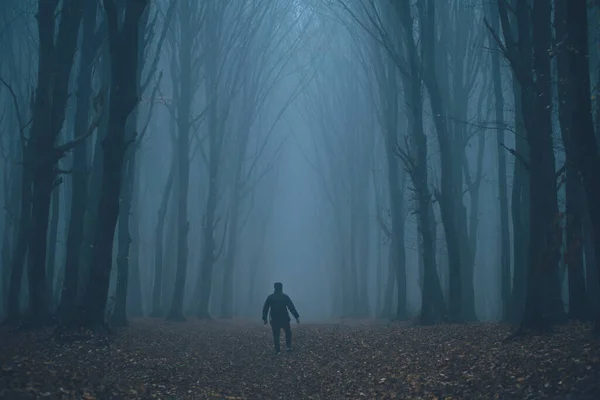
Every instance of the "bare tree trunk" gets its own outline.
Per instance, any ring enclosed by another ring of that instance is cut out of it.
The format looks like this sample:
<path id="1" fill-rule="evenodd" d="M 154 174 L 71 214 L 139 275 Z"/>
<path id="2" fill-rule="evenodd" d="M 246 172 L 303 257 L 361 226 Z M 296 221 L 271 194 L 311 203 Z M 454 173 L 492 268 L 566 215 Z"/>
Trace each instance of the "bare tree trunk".
<path id="1" fill-rule="evenodd" d="M 87 185 L 88 175 L 88 152 L 85 146 L 78 146 L 73 153 L 71 203 L 67 237 L 64 272 L 58 314 L 62 322 L 66 322 L 72 318 L 77 302 L 77 291 L 79 275 L 79 265 L 83 239 L 85 210 L 88 191 Z M 96 50 L 92 45 L 96 21 L 96 3 L 84 9 L 83 26 L 83 35 L 82 40 L 84 44 L 81 51 L 79 73 L 77 81 L 77 104 L 74 119 L 74 132 L 82 134 L 89 121 L 91 94 L 92 96 L 92 65 Z"/>
<path id="2" fill-rule="evenodd" d="M 224 270 L 222 288 L 222 293 L 221 314 L 222 318 L 232 318 L 234 313 L 233 309 L 234 295 L 234 272 L 238 250 L 240 209 L 242 198 L 242 186 L 244 183 L 242 177 L 244 163 L 249 138 L 250 118 L 246 117 L 237 140 L 235 154 L 237 158 L 235 162 L 233 180 L 234 184 L 231 195 L 230 218 L 228 233 L 227 254 L 224 261 Z M 251 109 L 246 111 L 250 113 Z"/>
<path id="3" fill-rule="evenodd" d="M 511 197 L 511 209 L 513 229 L 513 275 L 510 307 L 505 319 L 515 322 L 521 320 L 525 304 L 525 297 L 527 281 L 527 271 L 529 263 L 529 256 L 527 252 L 529 244 L 529 215 L 530 201 L 529 174 L 522 160 L 518 159 L 514 161 L 513 181 Z M 516 79 L 513 77 L 513 87 L 515 110 L 515 151 L 519 154 L 528 154 L 528 145 L 526 141 L 522 108 L 522 97 L 521 88 Z"/>
<path id="4" fill-rule="evenodd" d="M 532 92 L 526 91 L 527 98 L 523 100 L 527 136 L 530 144 L 529 158 L 531 178 L 530 183 L 531 203 L 530 226 L 530 263 L 525 310 L 522 326 L 536 329 L 545 329 L 554 321 L 558 321 L 564 314 L 558 278 L 558 266 L 562 237 L 559 225 L 558 205 L 556 189 L 555 161 L 552 137 L 551 98 L 551 79 L 550 56 L 547 50 L 552 44 L 551 19 L 551 5 L 549 0 L 535 0 L 531 12 L 533 63 L 534 78 L 526 80 L 533 83 Z"/>
<path id="5" fill-rule="evenodd" d="M 597 260 L 597 256 L 595 252 L 593 240 L 593 231 L 591 222 L 589 216 L 589 207 L 586 200 L 584 199 L 583 237 L 583 239 L 585 262 L 586 282 L 587 302 L 590 312 L 594 316 L 600 314 L 600 285 L 597 284 L 597 278 L 598 274 L 594 266 L 596 265 Z"/>
<path id="6" fill-rule="evenodd" d="M 404 213 L 405 211 L 403 194 L 401 194 L 399 200 L 396 205 L 396 210 L 397 216 L 395 217 L 401 219 L 395 223 L 401 226 L 396 228 L 397 232 L 395 235 L 397 239 L 396 249 L 394 262 L 396 272 L 395 277 L 397 292 L 397 305 L 394 319 L 400 321 L 408 320 L 407 295 L 406 262 L 405 234 L 404 233 L 405 224 Z"/>
<path id="7" fill-rule="evenodd" d="M 388 96 L 389 108 L 387 112 L 388 124 L 386 138 L 386 153 L 389 199 L 391 210 L 392 227 L 391 248 L 391 259 L 393 263 L 394 274 L 389 276 L 390 281 L 395 278 L 397 293 L 397 303 L 395 319 L 404 320 L 408 318 L 406 292 L 407 292 L 406 271 L 405 226 L 405 213 L 404 200 L 405 172 L 401 171 L 395 151 L 398 141 L 398 132 L 399 126 L 397 112 L 399 104 L 398 97 L 397 71 L 391 63 L 388 67 L 388 77 L 389 83 Z M 391 290 L 389 293 L 391 298 Z"/>
<path id="8" fill-rule="evenodd" d="M 134 170 L 129 179 L 134 180 L 130 184 L 132 188 L 130 212 L 129 231 L 131 241 L 129 249 L 129 274 L 127 294 L 127 314 L 132 317 L 141 317 L 144 315 L 142 298 L 141 277 L 139 259 L 140 244 L 139 223 L 141 210 L 140 201 L 141 179 L 140 162 L 140 158 L 137 153 L 139 150 L 136 145 L 135 151 L 130 157 L 129 162 Z M 135 110 L 133 114 L 138 114 Z"/>
<path id="9" fill-rule="evenodd" d="M 142 317 L 144 313 L 140 264 L 140 219 L 141 209 L 140 205 L 141 187 L 141 160 L 137 153 L 142 143 L 137 143 L 130 151 L 128 164 L 131 171 L 128 175 L 131 194 L 130 196 L 128 232 L 130 244 L 128 248 L 128 283 L 126 301 L 127 315 L 134 317 Z M 171 0 L 168 5 L 159 36 L 155 33 L 156 19 L 150 20 L 150 12 L 146 11 L 142 14 L 139 24 L 143 31 L 139 35 L 140 39 L 136 79 L 137 91 L 140 95 L 144 93 L 148 87 L 152 78 L 156 73 L 158 62 L 171 20 L 175 10 L 176 0 Z M 153 109 L 156 92 L 160 84 L 161 74 L 149 101 L 149 115 L 145 126 L 138 127 L 139 108 L 134 109 L 130 118 L 133 132 L 137 132 L 141 129 L 144 134 L 148 127 Z M 155 52 L 153 58 L 149 60 L 151 40 L 157 36 Z M 145 67 L 148 67 L 147 75 L 143 76 Z"/>
<path id="10" fill-rule="evenodd" d="M 2 287 L 0 287 L 2 291 L 2 311 L 8 311 L 11 274 L 12 261 L 11 250 L 16 242 L 19 224 L 18 217 L 20 206 L 20 200 L 21 191 L 19 187 L 21 180 L 22 169 L 13 163 L 5 172 L 4 178 L 5 186 L 4 200 L 6 205 L 5 210 L 5 223 L 2 235 L 2 248 L 0 252 L 0 259 L 2 263 Z M 22 162 L 21 156 L 20 140 L 15 140 L 11 146 L 11 151 L 15 156 L 13 161 Z"/>
<path id="11" fill-rule="evenodd" d="M 562 238 L 559 222 L 552 129 L 551 64 L 548 49 L 552 44 L 551 14 L 552 8 L 549 0 L 534 0 L 532 9 L 527 1 L 518 0 L 515 9 L 518 39 L 515 38 L 508 15 L 507 4 L 499 0 L 498 6 L 506 45 L 503 49 L 521 86 L 522 114 L 526 129 L 529 146 L 528 157 L 519 161 L 526 163 L 530 174 L 529 186 L 531 199 L 529 222 L 529 254 L 524 314 L 517 335 L 527 329 L 542 330 L 565 317 L 561 298 L 558 268 Z"/>
<path id="12" fill-rule="evenodd" d="M 29 249 L 27 260 L 31 322 L 35 324 L 41 323 L 45 323 L 49 313 L 48 302 L 49 296 L 48 296 L 46 263 L 47 251 L 47 237 L 49 221 L 50 197 L 46 194 L 52 191 L 52 187 L 55 185 L 54 174 L 51 170 L 43 172 L 39 171 L 34 174 L 34 185 L 32 197 L 32 209 Z M 40 254 L 44 254 L 42 259 Z"/>
<path id="13" fill-rule="evenodd" d="M 568 269 L 569 305 L 569 318 L 575 320 L 580 320 L 584 321 L 589 319 L 590 314 L 587 302 L 583 256 L 583 228 L 582 224 L 583 216 L 583 189 L 580 177 L 572 163 L 571 167 L 567 167 L 566 190 L 566 212 L 567 216 L 566 227 L 566 246 L 565 263 Z"/>
<path id="14" fill-rule="evenodd" d="M 263 217 L 260 221 L 258 228 L 258 232 L 255 238 L 256 242 L 252 249 L 249 266 L 250 270 L 250 276 L 248 290 L 248 296 L 247 300 L 249 305 L 254 305 L 256 301 L 256 280 L 261 262 L 264 264 L 265 245 L 268 231 L 269 224 L 272 218 L 273 206 L 275 195 L 273 192 L 267 194 L 267 200 L 261 203 L 261 214 Z"/>
<path id="15" fill-rule="evenodd" d="M 167 230 L 165 238 L 165 243 L 166 249 L 164 257 L 164 262 L 166 266 L 172 266 L 163 272 L 162 296 L 163 302 L 163 306 L 167 310 L 171 310 L 174 295 L 177 265 L 177 225 L 177 202 L 175 196 L 178 184 L 177 180 L 177 170 L 175 170 L 174 182 L 172 191 L 173 197 L 170 207 L 167 207 L 167 215 L 166 219 L 167 223 Z"/>
<path id="16" fill-rule="evenodd" d="M 0 299 L 2 306 L 2 313 L 7 305 L 10 276 L 10 253 L 11 241 L 10 239 L 13 228 L 13 223 L 12 219 L 15 218 L 11 215 L 7 215 L 5 223 L 3 228 L 0 255 L 0 261 L 2 264 L 2 269 L 0 272 L 2 275 L 2 285 L 0 288 L 2 295 Z M 8 187 L 5 193 L 9 193 Z M 11 210 L 10 205 L 6 209 Z M 6 214 L 11 214 L 8 210 Z M 7 200 L 6 204 L 10 204 Z"/>
<path id="17" fill-rule="evenodd" d="M 163 252 L 165 239 L 164 234 L 164 228 L 169 202 L 173 188 L 173 184 L 175 180 L 176 164 L 175 150 L 173 155 L 169 172 L 158 212 L 157 223 L 155 234 L 154 276 L 152 298 L 152 309 L 150 315 L 152 317 L 158 318 L 163 316 L 162 297 L 163 283 L 163 269 L 164 257 Z"/>
<path id="18" fill-rule="evenodd" d="M 349 240 L 349 246 L 348 250 L 349 254 L 349 262 L 346 266 L 348 269 L 346 275 L 347 282 L 346 286 L 348 293 L 347 301 L 348 312 L 344 314 L 348 317 L 358 317 L 360 304 L 358 284 L 358 270 L 357 261 L 358 243 L 357 239 L 358 231 L 357 223 L 358 215 L 356 195 L 356 189 L 352 188 L 350 193 Z M 352 177 L 351 186 L 354 186 L 354 177 Z"/>
<path id="19" fill-rule="evenodd" d="M 479 213 L 480 201 L 480 191 L 483 168 L 483 161 L 485 150 L 485 131 L 478 134 L 476 165 L 476 170 L 474 180 L 468 170 L 468 163 L 465 155 L 463 163 L 465 174 L 465 178 L 467 185 L 470 189 L 470 213 L 468 221 L 469 225 L 468 232 L 468 243 L 465 249 L 464 287 L 465 317 L 467 321 L 477 321 L 477 317 L 475 309 L 474 278 L 475 261 L 478 242 Z"/>
<path id="20" fill-rule="evenodd" d="M 453 211 L 458 242 L 461 265 L 462 307 L 462 318 L 467 321 L 477 321 L 475 310 L 474 275 L 477 237 L 480 175 L 480 164 L 476 165 L 475 177 L 473 180 L 465 152 L 470 139 L 469 125 L 465 121 L 469 120 L 470 103 L 472 92 L 479 74 L 481 62 L 481 52 L 475 49 L 480 46 L 475 22 L 477 19 L 472 7 L 462 2 L 454 2 L 453 6 L 438 2 L 438 14 L 442 17 L 439 26 L 439 40 L 435 39 L 437 58 L 440 64 L 436 72 L 439 77 L 439 86 L 444 105 L 455 120 L 448 124 L 448 132 L 451 136 L 453 173 L 454 197 Z M 464 203 L 463 189 L 464 183 L 469 192 L 470 204 L 470 214 Z M 483 102 L 483 94 L 479 100 Z"/>
<path id="21" fill-rule="evenodd" d="M 418 269 L 418 283 L 421 293 L 423 292 L 424 274 L 424 267 L 423 258 L 421 255 L 423 251 L 422 238 L 417 234 L 417 247 Z M 420 232 L 420 223 L 417 218 L 417 232 Z"/>
<path id="22" fill-rule="evenodd" d="M 595 98 L 595 116 L 596 138 L 600 142 L 600 50 L 596 48 L 597 61 L 596 84 L 596 93 L 594 94 Z M 597 41 L 600 42 L 600 23 L 597 29 Z M 600 5 L 598 5 L 599 10 L 600 9 Z"/>
<path id="23" fill-rule="evenodd" d="M 574 160 L 583 182 L 592 225 L 594 248 L 596 255 L 600 253 L 600 207 L 594 206 L 600 203 L 600 179 L 598 175 L 600 168 L 600 150 L 598 146 L 598 140 L 595 136 L 591 102 L 588 33 L 587 4 L 585 0 L 573 0 L 566 3 L 567 13 L 567 27 L 569 48 L 573 49 L 569 54 L 569 69 L 571 76 L 573 100 L 577 106 L 572 108 L 571 120 L 573 133 L 572 138 L 576 152 Z M 594 331 L 600 336 L 600 315 L 596 315 Z M 600 258 L 596 258 L 596 265 L 597 281 L 600 286 Z"/>
<path id="24" fill-rule="evenodd" d="M 424 271 L 421 314 L 420 319 L 422 324 L 431 324 L 441 321 L 445 315 L 445 304 L 437 271 L 434 242 L 436 238 L 432 236 L 431 226 L 434 216 L 432 212 L 431 197 L 428 187 L 427 158 L 427 138 L 424 131 L 422 106 L 423 102 L 421 92 L 422 84 L 417 49 L 413 35 L 413 18 L 409 3 L 400 2 L 396 4 L 403 29 L 405 43 L 410 69 L 410 78 L 403 75 L 403 84 L 409 106 L 409 126 L 413 132 L 415 157 L 404 157 L 405 166 L 410 167 L 411 179 L 416 190 L 420 235 L 422 239 L 422 254 L 424 265 Z"/>
<path id="25" fill-rule="evenodd" d="M 179 47 L 179 82 L 174 84 L 177 88 L 175 92 L 178 96 L 177 103 L 177 115 L 176 119 L 177 131 L 177 152 L 175 156 L 177 161 L 177 194 L 176 198 L 177 216 L 177 243 L 175 288 L 171 305 L 167 319 L 180 321 L 185 320 L 183 313 L 183 306 L 187 273 L 189 252 L 188 247 L 188 235 L 189 231 L 188 210 L 189 175 L 190 164 L 189 147 L 190 116 L 193 97 L 191 84 L 192 78 L 192 56 L 193 38 L 184 33 L 190 29 L 190 2 L 185 1 L 180 4 L 179 25 L 181 32 L 181 37 Z"/>
<path id="26" fill-rule="evenodd" d="M 70 75 L 76 48 L 84 1 L 79 0 L 62 4 L 60 23 L 57 32 L 55 16 L 59 2 L 40 1 L 37 13 L 39 40 L 38 81 L 33 105 L 31 130 L 28 146 L 32 153 L 31 164 L 25 167 L 31 169 L 32 194 L 31 201 L 31 224 L 28 234 L 28 272 L 31 319 L 34 324 L 44 323 L 48 315 L 48 292 L 46 274 L 47 248 L 47 238 L 52 190 L 57 183 L 57 163 L 62 154 L 55 149 L 56 141 L 64 123 Z"/>
<path id="27" fill-rule="evenodd" d="M 60 187 L 55 187 L 52 196 L 52 203 L 51 218 L 48 236 L 48 248 L 49 246 L 47 264 L 47 278 L 48 298 L 50 310 L 48 311 L 52 311 L 55 305 L 54 302 L 54 295 L 53 295 L 56 259 L 56 253 L 58 242 L 58 228 L 60 208 Z"/>
<path id="28" fill-rule="evenodd" d="M 209 306 L 212 289 L 212 283 L 214 264 L 216 260 L 216 249 L 214 236 L 216 225 L 215 221 L 216 217 L 217 195 L 218 186 L 217 182 L 218 178 L 218 166 L 219 160 L 214 152 L 215 150 L 211 149 L 211 158 L 209 162 L 209 176 L 208 195 L 206 205 L 206 212 L 203 227 L 204 240 L 203 245 L 203 254 L 201 262 L 201 272 L 199 308 L 197 314 L 200 319 L 211 319 L 209 311 Z M 215 145 L 211 143 L 211 148 Z"/>
<path id="29" fill-rule="evenodd" d="M 569 305 L 569 318 L 583 320 L 587 317 L 586 312 L 586 300 L 584 268 L 583 264 L 582 227 L 583 188 L 576 164 L 577 150 L 574 146 L 572 131 L 573 98 L 571 88 L 573 84 L 569 71 L 569 55 L 567 49 L 564 45 L 557 49 L 558 93 L 558 110 L 562 137 L 565 148 L 567 168 L 566 169 L 566 247 L 564 261 L 568 269 Z M 566 14 L 567 10 L 567 0 L 555 0 L 555 6 L 554 25 L 559 43 L 568 37 Z"/>
<path id="30" fill-rule="evenodd" d="M 383 295 L 383 306 L 381 312 L 381 318 L 393 318 L 393 310 L 394 290 L 396 279 L 396 258 L 395 253 L 397 250 L 390 242 L 390 247 L 386 261 L 385 265 L 387 266 L 387 273 L 385 276 L 385 289 Z"/>
<path id="31" fill-rule="evenodd" d="M 491 51 L 491 57 L 492 77 L 494 94 L 495 112 L 495 118 L 497 127 L 496 138 L 496 148 L 498 160 L 498 181 L 500 213 L 501 243 L 500 252 L 501 288 L 501 294 L 503 310 L 503 319 L 508 320 L 510 314 L 511 294 L 511 280 L 510 239 L 508 215 L 508 200 L 506 170 L 506 161 L 504 141 L 505 137 L 504 122 L 504 102 L 502 82 L 502 77 L 500 65 L 500 55 L 498 51 Z M 491 27 L 495 32 L 499 32 L 499 18 L 497 6 L 492 2 L 489 7 L 488 13 L 491 23 Z M 513 190 L 521 190 L 520 186 L 516 188 L 513 183 Z"/>
<path id="32" fill-rule="evenodd" d="M 14 323 L 19 320 L 21 312 L 21 293 L 23 282 L 23 276 L 25 259 L 27 251 L 27 242 L 31 213 L 31 174 L 29 168 L 23 167 L 21 176 L 20 213 L 18 224 L 16 231 L 15 244 L 11 260 L 10 271 L 10 278 L 8 300 L 8 308 L 7 323 Z M 24 166 L 30 164 L 30 149 L 23 143 L 22 148 L 23 159 L 22 161 Z"/>
<path id="33" fill-rule="evenodd" d="M 361 235 L 360 253 L 358 267 L 359 265 L 359 274 L 358 278 L 360 302 L 360 315 L 364 317 L 370 317 L 370 311 L 369 288 L 370 252 L 371 248 L 370 235 L 370 218 L 367 198 L 368 188 L 363 191 L 362 199 L 363 203 L 362 222 L 363 229 L 360 231 Z M 407 308 L 404 304 L 404 310 Z"/>
<path id="34" fill-rule="evenodd" d="M 455 211 L 462 206 L 462 189 L 454 160 L 459 159 L 456 155 L 450 137 L 445 110 L 435 67 L 436 63 L 434 43 L 436 39 L 435 20 L 435 0 L 421 0 L 418 4 L 421 40 L 421 45 L 423 53 L 423 60 L 422 64 L 425 68 L 423 75 L 423 82 L 427 88 L 439 145 L 441 162 L 441 191 L 436 194 L 440 208 L 448 252 L 449 276 L 448 316 L 452 321 L 457 322 L 464 320 L 463 305 L 462 265 L 458 226 L 457 222 L 459 217 Z"/>
<path id="35" fill-rule="evenodd" d="M 593 267 L 597 262 L 597 256 L 593 247 L 592 240 L 593 235 L 589 218 L 589 212 L 588 210 L 584 223 L 585 258 L 586 260 L 586 285 L 593 315 L 598 316 L 600 315 L 600 282 L 600 272 Z M 596 82 L 595 105 L 595 114 L 596 140 L 600 142 L 600 51 L 596 45 L 595 49 L 597 76 Z M 596 26 L 597 41 L 600 42 L 600 24 Z M 600 11 L 600 3 L 597 3 L 597 11 Z"/>
<path id="36" fill-rule="evenodd" d="M 221 318 L 233 318 L 234 284 L 234 278 L 233 274 L 236 260 L 237 247 L 239 235 L 238 229 L 240 201 L 240 185 L 239 176 L 235 180 L 236 184 L 232 192 L 232 204 L 230 209 L 231 217 L 228 229 L 228 237 L 227 254 L 224 261 L 224 271 L 222 289 Z M 238 156 L 243 158 L 243 155 L 239 154 Z"/>
<path id="37" fill-rule="evenodd" d="M 77 271 L 77 295 L 78 301 L 76 304 L 81 302 L 85 294 L 86 286 L 89 279 L 92 254 L 93 231 L 98 217 L 97 214 L 103 178 L 103 143 L 108 131 L 108 118 L 103 118 L 99 125 L 94 144 L 90 147 L 88 155 L 91 168 L 87 177 L 87 192 L 83 206 L 84 213 L 83 232 L 81 241 L 80 254 L 78 259 L 74 259 L 74 263 L 78 264 Z M 101 48 L 100 65 L 100 73 L 99 80 L 102 82 L 110 82 L 111 78 L 111 59 L 109 46 L 104 46 Z M 106 96 L 101 105 L 105 110 L 109 108 L 110 96 Z"/>
<path id="38" fill-rule="evenodd" d="M 385 270 L 384 266 L 382 252 L 383 254 L 383 247 L 382 243 L 384 235 L 382 229 L 377 229 L 376 240 L 377 245 L 376 250 L 377 250 L 376 259 L 377 278 L 376 285 L 376 293 L 375 316 L 378 318 L 382 314 L 380 314 L 383 307 L 383 299 L 385 276 L 384 272 Z"/>
<path id="39" fill-rule="evenodd" d="M 113 0 L 104 0 L 107 18 L 112 71 L 107 134 L 102 143 L 103 151 L 103 177 L 96 224 L 94 228 L 93 244 L 89 280 L 79 320 L 83 325 L 95 329 L 105 325 L 104 315 L 110 279 L 114 234 L 119 211 L 119 203 L 123 174 L 123 164 L 127 146 L 126 137 L 126 126 L 127 120 L 138 102 L 137 82 L 140 26 L 140 20 L 148 5 L 148 0 L 129 2 L 125 5 L 125 22 L 119 27 L 118 9 Z"/>
<path id="40" fill-rule="evenodd" d="M 220 9 L 216 4 L 210 7 L 206 37 L 212 45 L 212 54 L 208 55 L 206 66 L 207 86 L 210 89 L 206 92 L 208 108 L 207 120 L 208 138 L 208 158 L 207 163 L 208 171 L 208 186 L 205 211 L 203 222 L 203 242 L 202 246 L 203 252 L 200 264 L 200 290 L 198 302 L 197 316 L 202 319 L 211 319 L 209 309 L 212 291 L 214 265 L 218 257 L 214 235 L 219 221 L 216 214 L 219 189 L 219 173 L 224 137 L 224 127 L 226 116 L 223 109 L 230 106 L 219 101 L 220 93 L 219 87 L 223 86 L 218 73 L 219 54 L 220 50 L 217 45 L 219 39 L 217 32 L 217 21 L 223 18 L 224 9 Z M 228 222 L 224 221 L 224 225 Z"/>
<path id="41" fill-rule="evenodd" d="M 130 215 L 132 203 L 133 180 L 135 179 L 135 148 L 131 146 L 127 149 L 126 153 L 123 171 L 123 178 L 119 206 L 118 229 L 118 247 L 116 260 L 117 268 L 117 280 L 114 309 L 111 318 L 111 323 L 116 326 L 127 326 L 127 305 L 129 272 L 130 266 L 129 259 L 130 247 L 132 240 L 130 234 Z M 131 118 L 128 124 L 130 128 L 135 123 Z"/>
<path id="42" fill-rule="evenodd" d="M 399 86 L 397 76 L 397 66 L 392 57 L 387 54 L 376 54 L 374 60 L 377 69 L 378 87 L 381 98 L 381 115 L 384 144 L 386 155 L 386 171 L 391 221 L 391 229 L 384 225 L 383 217 L 379 215 L 381 225 L 390 241 L 387 262 L 387 275 L 384 274 L 385 288 L 382 292 L 382 307 L 377 309 L 380 316 L 385 318 L 392 317 L 392 306 L 395 282 L 398 295 L 398 299 L 395 318 L 401 320 L 407 319 L 406 282 L 406 261 L 404 233 L 405 226 L 404 201 L 405 171 L 400 169 L 399 161 L 395 152 L 398 145 L 399 129 L 398 111 L 399 103 Z M 380 46 L 377 42 L 373 46 Z M 385 56 L 387 63 L 383 62 Z"/>

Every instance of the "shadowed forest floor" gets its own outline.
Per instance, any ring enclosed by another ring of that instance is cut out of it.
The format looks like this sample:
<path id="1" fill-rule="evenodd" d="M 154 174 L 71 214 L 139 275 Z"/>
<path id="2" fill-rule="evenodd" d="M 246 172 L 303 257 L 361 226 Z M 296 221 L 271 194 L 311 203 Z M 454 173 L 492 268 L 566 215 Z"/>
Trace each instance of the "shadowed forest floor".
<path id="1" fill-rule="evenodd" d="M 104 399 L 143 398 L 178 399 L 380 399 L 388 398 L 519 399 L 553 398 L 562 399 L 600 399 L 600 343 L 590 341 L 588 327 L 580 325 L 560 327 L 553 334 L 524 338 L 508 343 L 500 343 L 509 334 L 509 327 L 488 324 L 423 327 L 360 323 L 344 324 L 294 324 L 294 353 L 274 356 L 269 326 L 245 323 L 189 321 L 185 323 L 170 323 L 159 320 L 135 320 L 130 327 L 119 331 L 108 341 L 86 336 L 67 344 L 51 339 L 51 330 L 34 332 L 12 332 L 5 328 L 0 331 L 0 398 L 13 399 L 27 398 Z"/>

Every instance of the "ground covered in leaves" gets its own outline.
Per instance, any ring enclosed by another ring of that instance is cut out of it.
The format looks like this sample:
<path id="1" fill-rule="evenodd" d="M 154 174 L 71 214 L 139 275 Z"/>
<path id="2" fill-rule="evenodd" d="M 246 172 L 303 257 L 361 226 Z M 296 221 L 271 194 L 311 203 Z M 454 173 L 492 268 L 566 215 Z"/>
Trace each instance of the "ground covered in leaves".
<path id="1" fill-rule="evenodd" d="M 158 320 L 137 320 L 108 340 L 84 335 L 66 343 L 52 338 L 51 331 L 15 332 L 3 327 L 0 331 L 0 398 L 12 399 L 29 398 L 102 399 L 150 398 L 173 399 L 374 399 L 395 398 L 512 399 L 556 398 L 561 399 L 600 399 L 600 343 L 590 340 L 588 327 L 578 325 L 562 327 L 548 335 L 522 338 L 508 343 L 501 342 L 509 333 L 509 327 L 487 324 L 420 327 L 366 323 L 316 324 L 294 325 L 294 353 L 273 355 L 270 327 L 240 322 L 202 322 L 170 323 Z"/>

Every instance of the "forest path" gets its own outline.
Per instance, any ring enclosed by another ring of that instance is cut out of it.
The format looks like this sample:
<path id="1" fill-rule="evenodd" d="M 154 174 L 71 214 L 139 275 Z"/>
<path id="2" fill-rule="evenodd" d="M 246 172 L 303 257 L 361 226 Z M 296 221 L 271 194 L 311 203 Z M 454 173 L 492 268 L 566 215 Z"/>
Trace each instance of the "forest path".
<path id="1" fill-rule="evenodd" d="M 13 399 L 27 398 L 104 399 L 145 398 L 180 399 L 313 399 L 452 398 L 456 399 L 499 398 L 505 399 L 550 398 L 597 399 L 600 392 L 600 343 L 590 341 L 586 327 L 582 325 L 563 327 L 551 335 L 525 338 L 509 343 L 500 343 L 509 331 L 509 327 L 489 324 L 420 327 L 354 322 L 339 324 L 293 324 L 294 352 L 275 356 L 269 327 L 245 322 L 201 322 L 194 319 L 184 323 L 172 323 L 159 320 L 142 319 L 134 321 L 108 342 L 89 338 L 67 344 L 60 344 L 49 338 L 49 331 L 18 333 L 0 329 L 0 398 Z"/>

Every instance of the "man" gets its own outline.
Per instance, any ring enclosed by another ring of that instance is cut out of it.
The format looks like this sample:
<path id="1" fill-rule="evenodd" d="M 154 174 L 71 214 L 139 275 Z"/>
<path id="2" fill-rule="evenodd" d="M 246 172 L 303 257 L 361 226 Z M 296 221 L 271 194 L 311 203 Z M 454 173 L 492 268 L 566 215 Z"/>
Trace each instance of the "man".
<path id="1" fill-rule="evenodd" d="M 292 336 L 290 324 L 290 317 L 288 313 L 288 308 L 299 325 L 299 315 L 294 305 L 289 296 L 283 293 L 282 288 L 282 283 L 276 282 L 274 285 L 274 292 L 268 296 L 264 304 L 263 309 L 262 316 L 264 324 L 267 324 L 267 316 L 270 309 L 270 318 L 276 354 L 280 354 L 280 332 L 282 328 L 285 332 L 286 346 L 287 351 L 292 351 L 291 342 Z"/>

